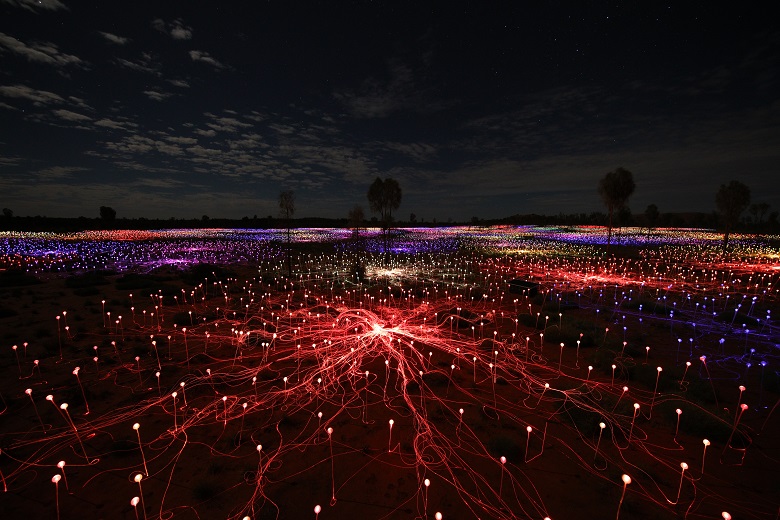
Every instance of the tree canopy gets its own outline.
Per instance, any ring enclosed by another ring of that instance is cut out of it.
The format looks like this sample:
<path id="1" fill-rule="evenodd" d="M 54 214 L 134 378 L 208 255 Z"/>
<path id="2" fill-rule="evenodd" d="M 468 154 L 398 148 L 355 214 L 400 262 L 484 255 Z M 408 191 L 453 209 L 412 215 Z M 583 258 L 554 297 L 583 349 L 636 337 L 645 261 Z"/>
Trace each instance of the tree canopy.
<path id="1" fill-rule="evenodd" d="M 116 217 L 116 212 L 113 208 L 106 206 L 100 206 L 99 210 L 101 219 L 109 221 L 113 221 Z"/>
<path id="2" fill-rule="evenodd" d="M 615 211 L 624 208 L 628 200 L 635 190 L 635 185 L 632 173 L 628 170 L 620 167 L 615 170 L 607 173 L 599 182 L 598 186 L 598 190 L 603 202 L 607 208 L 609 217 L 608 236 L 608 248 L 611 242 L 611 235 L 613 224 L 613 219 Z"/>
<path id="3" fill-rule="evenodd" d="M 733 228 L 738 222 L 741 215 L 750 203 L 751 195 L 749 187 L 739 181 L 733 180 L 728 185 L 722 184 L 716 194 L 716 207 L 721 217 L 724 227 L 724 236 L 723 245 L 724 253 L 727 248 L 730 233 Z"/>
<path id="4" fill-rule="evenodd" d="M 355 205 L 348 213 L 348 222 L 351 228 L 356 230 L 360 228 L 363 224 L 365 217 L 363 208 L 359 205 Z"/>
<path id="5" fill-rule="evenodd" d="M 396 180 L 388 178 L 383 181 L 381 178 L 377 177 L 375 181 L 370 186 L 367 194 L 370 208 L 372 212 L 379 214 L 384 225 L 387 226 L 392 220 L 392 211 L 396 209 L 400 206 L 402 195 L 401 188 Z"/>
<path id="6" fill-rule="evenodd" d="M 660 217 L 660 213 L 658 208 L 656 204 L 649 204 L 645 210 L 645 214 L 646 222 L 648 230 L 651 230 L 655 228 L 657 224 Z"/>
<path id="7" fill-rule="evenodd" d="M 280 192 L 279 197 L 279 208 L 281 217 L 287 219 L 291 219 L 295 212 L 295 196 L 294 191 L 288 190 Z"/>

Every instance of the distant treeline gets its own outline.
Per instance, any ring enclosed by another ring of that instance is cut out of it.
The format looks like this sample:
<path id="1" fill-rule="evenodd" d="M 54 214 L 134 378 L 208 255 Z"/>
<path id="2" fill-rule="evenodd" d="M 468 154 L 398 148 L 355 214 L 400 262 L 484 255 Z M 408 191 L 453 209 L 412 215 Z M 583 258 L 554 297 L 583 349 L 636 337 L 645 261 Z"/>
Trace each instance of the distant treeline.
<path id="1" fill-rule="evenodd" d="M 240 219 L 211 218 L 205 215 L 200 218 L 186 219 L 176 219 L 116 218 L 112 219 L 80 217 L 76 218 L 61 218 L 41 216 L 0 216 L 0 230 L 23 231 L 76 232 L 78 231 L 114 229 L 123 230 L 134 230 L 220 228 L 236 229 L 245 228 L 261 229 L 286 228 L 289 222 L 293 228 L 311 227 L 324 228 L 352 228 L 349 219 L 317 218 L 297 218 L 289 220 L 271 217 L 244 217 Z M 485 219 L 474 217 L 467 221 L 456 221 L 449 219 L 445 222 L 435 220 L 422 222 L 418 220 L 393 222 L 394 227 L 430 227 L 464 225 L 477 226 L 506 225 L 607 225 L 607 215 L 600 212 L 589 213 L 548 215 L 532 214 L 518 214 L 499 219 Z M 661 213 L 653 227 L 672 227 L 718 229 L 720 225 L 718 213 Z M 765 221 L 757 222 L 748 216 L 742 219 L 738 231 L 762 233 L 780 233 L 780 225 L 774 215 Z M 618 217 L 617 225 L 622 227 L 635 226 L 648 228 L 646 215 L 623 212 Z M 363 227 L 379 227 L 376 217 L 363 222 Z"/>

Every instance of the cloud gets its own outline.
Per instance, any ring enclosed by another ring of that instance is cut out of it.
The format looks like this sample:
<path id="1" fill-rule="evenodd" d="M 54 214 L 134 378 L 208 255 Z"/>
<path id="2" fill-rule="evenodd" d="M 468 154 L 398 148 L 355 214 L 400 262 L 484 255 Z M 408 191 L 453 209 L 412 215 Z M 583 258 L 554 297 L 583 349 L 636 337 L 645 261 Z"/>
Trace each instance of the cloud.
<path id="1" fill-rule="evenodd" d="M 188 40 L 192 38 L 192 28 L 185 25 L 181 19 L 177 19 L 171 24 L 170 31 L 171 36 L 175 39 L 180 40 Z"/>
<path id="2" fill-rule="evenodd" d="M 86 102 L 85 100 L 74 96 L 68 96 L 67 101 L 73 106 L 86 110 L 94 110 Z"/>
<path id="3" fill-rule="evenodd" d="M 336 127 L 302 123 L 299 118 L 251 113 L 226 108 L 218 112 L 204 112 L 201 120 L 181 124 L 182 133 L 169 128 L 142 135 L 132 133 L 128 135 L 104 134 L 102 148 L 91 151 L 90 156 L 103 159 L 116 167 L 137 172 L 151 172 L 151 163 L 158 164 L 162 161 L 177 175 L 201 174 L 206 178 L 219 178 L 226 182 L 237 178 L 245 186 L 258 182 L 281 181 L 293 188 L 304 190 L 320 190 L 333 182 L 334 175 L 348 190 L 357 190 L 362 197 L 364 187 L 377 175 L 378 169 L 369 151 L 365 156 L 353 146 L 341 144 Z M 425 154 L 425 146 L 421 144 L 416 152 L 411 151 L 413 144 L 407 152 Z"/>
<path id="4" fill-rule="evenodd" d="M 259 113 L 258 112 L 253 110 L 249 113 L 244 115 L 246 118 L 256 122 L 262 122 L 268 119 L 268 117 Z"/>
<path id="5" fill-rule="evenodd" d="M 152 90 L 147 90 L 142 93 L 146 94 L 150 99 L 160 102 L 174 95 L 173 94 L 160 91 L 156 89 L 150 89 Z"/>
<path id="6" fill-rule="evenodd" d="M 204 114 L 211 119 L 213 120 L 205 125 L 216 131 L 221 132 L 232 133 L 236 132 L 242 128 L 248 128 L 253 126 L 252 124 L 243 122 L 231 117 L 220 117 L 210 113 Z"/>
<path id="7" fill-rule="evenodd" d="M 16 166 L 22 163 L 22 158 L 18 157 L 5 157 L 0 155 L 0 166 Z"/>
<path id="8" fill-rule="evenodd" d="M 151 20 L 151 26 L 155 29 L 161 32 L 166 33 L 167 33 L 166 24 L 162 19 L 158 18 Z"/>
<path id="9" fill-rule="evenodd" d="M 138 125 L 134 123 L 130 122 L 125 122 L 115 121 L 107 118 L 103 118 L 94 122 L 93 124 L 100 127 L 121 130 L 129 131 L 138 127 Z"/>
<path id="10" fill-rule="evenodd" d="M 125 67 L 139 72 L 143 72 L 159 76 L 160 74 L 159 70 L 160 66 L 156 62 L 154 58 L 150 53 L 144 52 L 140 58 L 133 61 L 120 58 L 115 58 L 115 62 Z"/>
<path id="11" fill-rule="evenodd" d="M 126 158 L 131 156 L 133 154 L 142 154 L 147 153 L 155 149 L 154 140 L 140 135 L 131 135 L 121 139 L 120 141 L 105 143 L 106 148 L 117 153 L 126 154 Z"/>
<path id="12" fill-rule="evenodd" d="M 214 157 L 218 156 L 222 154 L 222 150 L 210 148 L 206 148 L 199 145 L 197 145 L 187 148 L 188 152 L 197 156 L 206 157 Z"/>
<path id="13" fill-rule="evenodd" d="M 440 99 L 433 95 L 431 89 L 419 81 L 417 76 L 424 76 L 420 71 L 416 71 L 406 64 L 396 60 L 391 60 L 387 67 L 387 77 L 383 79 L 372 77 L 365 79 L 357 89 L 347 89 L 333 93 L 333 97 L 342 104 L 352 116 L 363 119 L 383 118 L 402 111 L 410 111 L 425 113 L 441 110 L 449 106 L 451 102 Z"/>
<path id="14" fill-rule="evenodd" d="M 188 137 L 172 136 L 166 136 L 165 139 L 170 142 L 177 144 L 189 146 L 197 144 L 197 139 Z"/>
<path id="15" fill-rule="evenodd" d="M 412 159 L 417 162 L 427 162 L 436 158 L 437 152 L 436 147 L 426 143 L 404 143 L 388 141 L 389 142 L 383 142 L 369 143 L 378 149 L 388 151 L 395 152 Z"/>
<path id="16" fill-rule="evenodd" d="M 180 156 L 184 155 L 184 151 L 179 146 L 175 144 L 171 144 L 163 141 L 155 141 L 154 144 L 158 152 L 168 155 L 173 156 Z"/>
<path id="17" fill-rule="evenodd" d="M 107 41 L 113 44 L 120 45 L 125 45 L 130 42 L 130 38 L 122 37 L 111 33 L 99 31 L 97 32 Z"/>
<path id="18" fill-rule="evenodd" d="M 216 131 L 212 129 L 208 130 L 202 129 L 196 129 L 195 132 L 197 134 L 206 137 L 212 137 L 216 136 L 217 132 Z"/>
<path id="19" fill-rule="evenodd" d="M 132 183 L 133 186 L 158 188 L 165 189 L 178 189 L 189 185 L 184 182 L 169 178 L 159 178 L 141 177 Z"/>
<path id="20" fill-rule="evenodd" d="M 272 123 L 268 125 L 268 128 L 282 135 L 291 135 L 296 133 L 296 128 L 292 125 L 277 123 Z"/>
<path id="21" fill-rule="evenodd" d="M 89 169 L 85 167 L 76 167 L 54 166 L 55 167 L 50 167 L 39 170 L 36 173 L 39 178 L 54 179 L 59 179 L 69 177 L 74 173 L 82 171 L 88 171 Z"/>
<path id="22" fill-rule="evenodd" d="M 90 121 L 93 119 L 91 117 L 64 109 L 58 109 L 53 111 L 54 114 L 62 119 L 74 122 Z"/>
<path id="23" fill-rule="evenodd" d="M 32 12 L 36 12 L 44 10 L 49 11 L 68 10 L 67 6 L 58 0 L 2 0 L 2 3 L 27 10 Z"/>
<path id="24" fill-rule="evenodd" d="M 189 54 L 192 60 L 195 61 L 206 63 L 212 66 L 217 69 L 222 69 L 226 66 L 214 58 L 204 51 L 194 50 L 190 50 Z"/>
<path id="25" fill-rule="evenodd" d="M 63 53 L 59 50 L 56 44 L 49 42 L 34 42 L 29 45 L 15 38 L 4 33 L 0 33 L 0 51 L 4 50 L 25 58 L 29 61 L 47 64 L 57 66 L 79 65 L 84 64 L 82 60 L 76 56 Z"/>
<path id="26" fill-rule="evenodd" d="M 32 101 L 37 104 L 45 104 L 55 102 L 64 102 L 63 98 L 54 93 L 42 90 L 33 89 L 24 85 L 16 85 L 12 86 L 0 86 L 0 95 L 3 95 L 7 97 L 25 99 Z"/>
<path id="27" fill-rule="evenodd" d="M 192 37 L 193 29 L 185 24 L 182 19 L 176 19 L 170 23 L 166 23 L 163 19 L 157 18 L 152 20 L 151 24 L 153 28 L 172 37 L 173 39 L 180 40 L 190 40 Z"/>
<path id="28" fill-rule="evenodd" d="M 267 147 L 270 145 L 265 144 L 261 135 L 253 133 L 249 134 L 242 134 L 241 139 L 229 140 L 226 142 L 231 150 L 237 149 L 252 150 Z"/>
<path id="29" fill-rule="evenodd" d="M 168 82 L 173 85 L 182 88 L 190 88 L 190 85 L 187 81 L 178 79 L 169 79 Z"/>

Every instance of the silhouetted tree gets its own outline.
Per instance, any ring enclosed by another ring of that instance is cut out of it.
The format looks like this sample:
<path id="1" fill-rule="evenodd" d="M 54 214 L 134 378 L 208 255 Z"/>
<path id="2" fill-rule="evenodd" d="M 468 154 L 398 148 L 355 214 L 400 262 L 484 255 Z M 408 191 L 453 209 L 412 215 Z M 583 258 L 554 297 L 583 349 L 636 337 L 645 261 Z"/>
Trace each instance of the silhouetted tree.
<path id="1" fill-rule="evenodd" d="M 730 233 L 733 228 L 739 221 L 740 216 L 750 203 L 751 194 L 748 186 L 736 180 L 732 180 L 728 185 L 722 184 L 716 194 L 716 207 L 721 217 L 724 228 L 723 251 L 726 252 Z"/>
<path id="2" fill-rule="evenodd" d="M 756 227 L 760 227 L 763 223 L 765 217 L 770 207 L 768 203 L 764 202 L 762 203 L 755 203 L 750 205 L 748 209 L 749 213 L 753 216 L 753 223 Z"/>
<path id="3" fill-rule="evenodd" d="M 758 213 L 759 225 L 763 224 L 764 220 L 764 218 L 768 212 L 770 208 L 769 204 L 765 202 L 764 202 L 757 204 L 758 208 Z"/>
<path id="4" fill-rule="evenodd" d="M 361 205 L 356 205 L 348 212 L 348 223 L 350 227 L 353 231 L 353 236 L 358 237 L 365 218 L 364 210 Z"/>
<path id="5" fill-rule="evenodd" d="M 116 212 L 113 208 L 106 206 L 100 206 L 99 210 L 100 214 L 100 218 L 106 221 L 114 221 L 116 217 Z"/>
<path id="6" fill-rule="evenodd" d="M 3 216 L 3 228 L 8 229 L 13 229 L 13 211 L 8 208 L 2 208 Z"/>
<path id="7" fill-rule="evenodd" d="M 371 211 L 375 213 L 379 213 L 382 223 L 385 246 L 387 252 L 387 236 L 389 227 L 392 220 L 392 211 L 400 206 L 402 195 L 401 189 L 397 181 L 388 177 L 384 181 L 378 177 L 370 186 L 367 195 Z"/>
<path id="8" fill-rule="evenodd" d="M 288 190 L 280 192 L 279 197 L 279 204 L 280 216 L 286 220 L 287 230 L 287 258 L 288 276 L 292 276 L 291 251 L 291 236 L 292 218 L 295 212 L 295 195 L 293 191 Z"/>
<path id="9" fill-rule="evenodd" d="M 768 226 L 773 229 L 777 227 L 778 225 L 778 218 L 780 215 L 779 211 L 774 211 L 768 215 L 767 222 Z"/>
<path id="10" fill-rule="evenodd" d="M 616 222 L 616 226 L 618 230 L 618 243 L 620 239 L 620 234 L 622 231 L 621 227 L 627 227 L 632 226 L 634 222 L 634 218 L 632 213 L 630 207 L 624 205 L 618 210 L 617 215 Z"/>
<path id="11" fill-rule="evenodd" d="M 415 213 L 410 213 L 410 215 L 409 220 L 411 224 L 415 224 L 417 221 L 417 217 Z"/>
<path id="12" fill-rule="evenodd" d="M 392 221 L 392 211 L 398 208 L 400 204 L 402 196 L 401 188 L 396 180 L 388 178 L 383 181 L 381 178 L 377 178 L 370 187 L 368 193 L 368 199 L 371 211 L 379 214 L 382 222 L 388 224 Z"/>
<path id="13" fill-rule="evenodd" d="M 656 204 L 649 204 L 644 212 L 646 220 L 648 232 L 656 227 L 660 217 L 660 213 Z"/>
<path id="14" fill-rule="evenodd" d="M 607 173 L 600 181 L 598 185 L 598 192 L 607 208 L 609 217 L 608 228 L 608 239 L 607 250 L 609 250 L 611 239 L 613 224 L 613 219 L 615 211 L 624 208 L 628 200 L 635 190 L 635 185 L 632 173 L 624 168 L 620 167 L 615 170 Z"/>

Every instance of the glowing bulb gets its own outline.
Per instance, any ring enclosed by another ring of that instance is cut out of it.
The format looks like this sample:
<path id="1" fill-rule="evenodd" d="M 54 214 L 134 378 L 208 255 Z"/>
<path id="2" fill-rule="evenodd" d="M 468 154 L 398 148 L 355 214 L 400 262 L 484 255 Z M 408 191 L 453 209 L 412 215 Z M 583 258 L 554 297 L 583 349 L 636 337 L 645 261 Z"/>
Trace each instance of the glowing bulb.
<path id="1" fill-rule="evenodd" d="M 622 480 L 626 485 L 631 483 L 632 481 L 631 477 L 629 475 L 625 474 L 622 475 Z"/>

